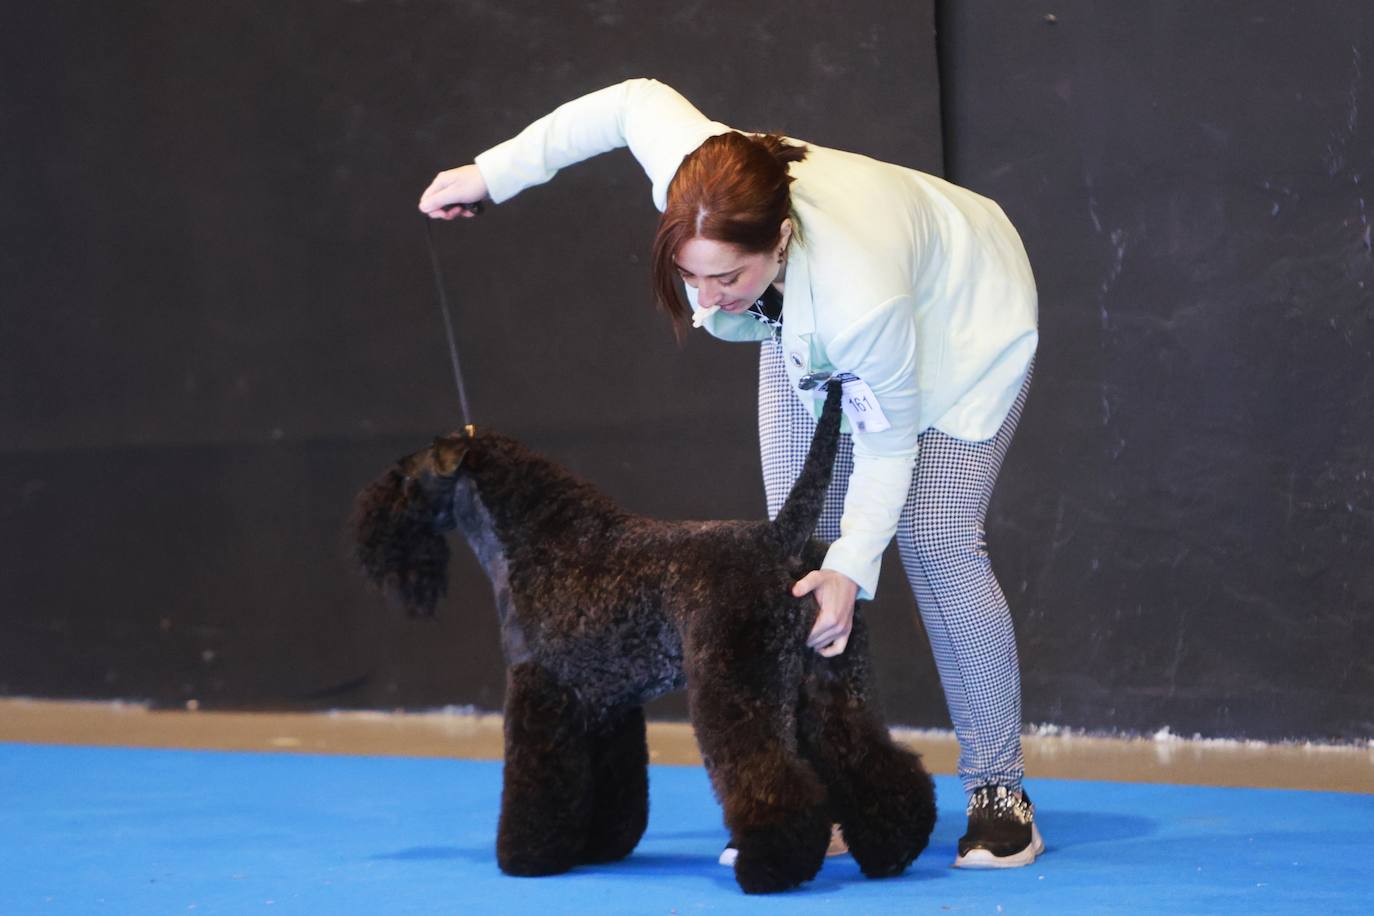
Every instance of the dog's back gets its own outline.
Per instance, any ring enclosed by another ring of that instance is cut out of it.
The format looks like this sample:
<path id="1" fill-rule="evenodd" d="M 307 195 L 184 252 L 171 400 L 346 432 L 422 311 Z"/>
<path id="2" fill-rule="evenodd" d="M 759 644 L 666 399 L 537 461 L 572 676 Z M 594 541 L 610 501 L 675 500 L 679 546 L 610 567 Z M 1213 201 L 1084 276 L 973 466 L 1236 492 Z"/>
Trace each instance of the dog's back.
<path id="1" fill-rule="evenodd" d="M 823 412 L 802 471 L 774 522 L 694 523 L 660 523 L 627 514 L 594 487 L 507 437 L 483 431 L 441 437 L 431 446 L 405 458 L 360 494 L 354 523 L 358 559 L 368 577 L 401 600 L 412 612 L 429 613 L 446 590 L 448 551 L 443 534 L 459 526 L 454 503 L 459 478 L 468 479 L 485 510 L 481 515 L 486 532 L 464 531 L 469 540 L 485 540 L 502 554 L 502 565 L 528 584 L 556 577 L 559 566 L 601 566 L 612 543 L 625 546 L 630 528 L 659 525 L 662 532 L 682 524 L 678 536 L 700 524 L 758 530 L 780 559 L 811 560 L 815 550 L 808 548 L 829 484 L 838 443 L 841 409 L 839 383 L 831 383 Z"/>

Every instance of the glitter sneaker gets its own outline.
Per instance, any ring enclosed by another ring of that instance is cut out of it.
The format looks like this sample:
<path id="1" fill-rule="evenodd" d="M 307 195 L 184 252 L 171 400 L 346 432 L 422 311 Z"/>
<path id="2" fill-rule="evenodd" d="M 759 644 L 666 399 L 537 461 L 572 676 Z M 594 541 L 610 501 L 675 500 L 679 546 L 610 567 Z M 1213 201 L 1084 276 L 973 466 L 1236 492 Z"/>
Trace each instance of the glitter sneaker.
<path id="1" fill-rule="evenodd" d="M 968 831 L 958 842 L 958 854 L 953 867 L 974 869 L 1019 867 L 1031 864 L 1044 849 L 1044 843 L 1034 823 L 1034 806 L 1024 791 L 1020 796 L 1003 786 L 983 786 L 974 792 L 967 806 Z"/>

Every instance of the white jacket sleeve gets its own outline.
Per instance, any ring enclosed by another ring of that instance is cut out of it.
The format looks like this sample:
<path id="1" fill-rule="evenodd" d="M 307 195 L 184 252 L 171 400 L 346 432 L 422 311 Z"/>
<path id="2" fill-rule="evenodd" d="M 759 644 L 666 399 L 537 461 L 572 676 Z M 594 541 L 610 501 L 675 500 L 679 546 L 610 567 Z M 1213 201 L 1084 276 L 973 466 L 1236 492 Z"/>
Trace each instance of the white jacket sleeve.
<path id="1" fill-rule="evenodd" d="M 549 181 L 560 168 L 627 145 L 652 182 L 654 204 L 661 212 L 666 205 L 666 191 L 683 158 L 710 136 L 731 131 L 730 127 L 711 121 L 673 89 L 653 79 L 632 79 L 568 102 L 528 126 L 520 134 L 478 155 L 475 160 L 494 202 L 501 203 L 525 189 Z"/>
<path id="2" fill-rule="evenodd" d="M 830 547 L 822 567 L 842 572 L 859 585 L 859 598 L 871 599 L 876 591 L 882 555 L 895 533 L 909 489 L 918 450 L 921 401 L 916 361 L 915 308 L 910 296 L 898 296 L 864 316 L 827 346 L 827 354 L 837 368 L 858 375 L 872 390 L 891 428 L 878 433 L 853 431 L 854 468 L 850 478 L 841 519 L 841 535 Z"/>

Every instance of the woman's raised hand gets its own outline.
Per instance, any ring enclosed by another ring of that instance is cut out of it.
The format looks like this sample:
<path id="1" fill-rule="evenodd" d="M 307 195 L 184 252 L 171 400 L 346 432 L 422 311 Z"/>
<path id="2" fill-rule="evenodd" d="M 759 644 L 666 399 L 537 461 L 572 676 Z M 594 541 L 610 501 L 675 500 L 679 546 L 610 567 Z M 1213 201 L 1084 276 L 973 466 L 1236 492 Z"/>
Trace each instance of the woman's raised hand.
<path id="1" fill-rule="evenodd" d="M 487 197 L 488 191 L 484 178 L 474 163 L 438 173 L 420 198 L 419 209 L 431 218 L 450 220 L 458 217 L 471 218 L 479 212 L 473 206 Z"/>

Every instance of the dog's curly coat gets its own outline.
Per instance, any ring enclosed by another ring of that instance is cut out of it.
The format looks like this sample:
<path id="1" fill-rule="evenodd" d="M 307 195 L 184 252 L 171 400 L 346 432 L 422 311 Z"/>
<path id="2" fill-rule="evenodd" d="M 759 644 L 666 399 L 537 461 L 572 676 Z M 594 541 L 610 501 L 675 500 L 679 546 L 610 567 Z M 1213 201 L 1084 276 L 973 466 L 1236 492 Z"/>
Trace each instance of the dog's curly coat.
<path id="1" fill-rule="evenodd" d="M 926 845 L 935 820 L 934 787 L 918 756 L 892 743 L 871 694 L 866 625 L 858 609 L 846 653 L 825 659 L 804 645 L 818 609 L 812 596 L 793 598 L 791 585 L 823 559 L 824 545 L 810 539 L 830 477 L 839 430 L 839 385 L 833 385 L 803 472 L 775 522 L 662 522 L 625 513 L 597 490 L 504 436 L 470 430 L 437 439 L 432 446 L 405 458 L 360 494 L 355 519 L 358 557 L 367 575 L 417 613 L 431 613 L 445 589 L 448 548 L 443 534 L 456 527 L 464 533 L 494 586 L 507 665 L 504 786 L 497 844 L 499 867 L 514 875 L 551 875 L 581 864 L 619 860 L 635 849 L 647 822 L 647 757 L 642 703 L 686 685 L 695 734 L 737 850 L 736 879 L 747 893 L 780 891 L 812 879 L 823 861 L 832 822 L 840 823 L 852 854 L 867 877 L 900 875 Z"/>

